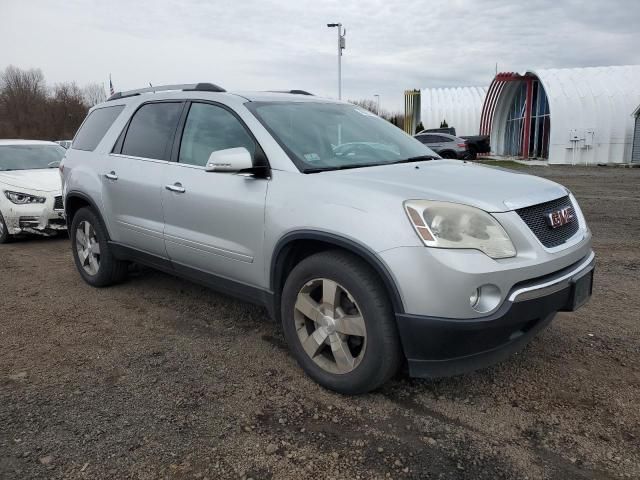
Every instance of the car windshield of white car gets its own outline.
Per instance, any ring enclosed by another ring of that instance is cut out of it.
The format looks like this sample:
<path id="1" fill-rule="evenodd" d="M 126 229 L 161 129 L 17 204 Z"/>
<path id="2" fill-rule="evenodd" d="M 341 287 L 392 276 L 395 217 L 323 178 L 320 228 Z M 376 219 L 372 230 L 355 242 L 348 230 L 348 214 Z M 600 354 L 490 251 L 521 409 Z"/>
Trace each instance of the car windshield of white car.
<path id="1" fill-rule="evenodd" d="M 0 145 L 0 171 L 57 168 L 65 153 L 65 149 L 58 145 L 37 145 Z"/>
<path id="2" fill-rule="evenodd" d="M 439 157 L 433 151 L 389 122 L 366 110 L 355 105 L 332 103 L 310 102 L 250 102 L 245 104 L 272 135 L 302 172 L 313 173 L 328 170 L 374 166 L 403 162 L 409 160 L 427 160 Z"/>

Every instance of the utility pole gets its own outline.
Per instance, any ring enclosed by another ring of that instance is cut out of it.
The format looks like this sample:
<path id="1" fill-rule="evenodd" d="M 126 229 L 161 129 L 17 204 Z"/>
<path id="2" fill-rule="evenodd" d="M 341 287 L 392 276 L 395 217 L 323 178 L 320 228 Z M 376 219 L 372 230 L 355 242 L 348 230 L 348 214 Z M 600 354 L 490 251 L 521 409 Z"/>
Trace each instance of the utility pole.
<path id="1" fill-rule="evenodd" d="M 377 100 L 377 109 L 376 113 L 379 117 L 380 113 L 380 95 L 378 94 L 374 94 L 374 96 Z"/>
<path id="2" fill-rule="evenodd" d="M 341 99 L 342 82 L 341 75 L 341 62 L 342 52 L 345 48 L 345 41 L 346 29 L 343 29 L 341 23 L 329 23 L 326 27 L 333 28 L 337 27 L 338 31 L 338 98 Z"/>

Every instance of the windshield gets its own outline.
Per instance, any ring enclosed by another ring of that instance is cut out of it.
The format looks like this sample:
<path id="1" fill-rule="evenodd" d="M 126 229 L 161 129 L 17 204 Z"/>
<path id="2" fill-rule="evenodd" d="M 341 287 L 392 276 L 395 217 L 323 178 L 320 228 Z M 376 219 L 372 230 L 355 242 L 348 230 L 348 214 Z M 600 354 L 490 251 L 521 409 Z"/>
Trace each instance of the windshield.
<path id="1" fill-rule="evenodd" d="M 309 173 L 318 171 L 369 166 L 439 158 L 433 151 L 392 124 L 368 111 L 354 105 L 306 102 L 251 102 L 246 105 L 270 132 L 289 155 L 301 171 Z"/>
<path id="2" fill-rule="evenodd" d="M 24 170 L 54 168 L 58 167 L 65 153 L 65 149 L 58 145 L 32 145 L 0 145 L 0 171 L 15 170 Z"/>

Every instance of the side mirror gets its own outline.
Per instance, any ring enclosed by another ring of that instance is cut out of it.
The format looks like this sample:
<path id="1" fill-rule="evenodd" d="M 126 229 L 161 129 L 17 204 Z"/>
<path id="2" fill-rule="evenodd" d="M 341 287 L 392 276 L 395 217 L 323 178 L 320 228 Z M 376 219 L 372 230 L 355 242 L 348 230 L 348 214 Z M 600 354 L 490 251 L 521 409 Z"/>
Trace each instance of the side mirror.
<path id="1" fill-rule="evenodd" d="M 250 152 L 244 147 L 236 147 L 212 152 L 205 167 L 205 171 L 210 172 L 238 172 L 243 170 L 250 169 L 254 166 Z"/>

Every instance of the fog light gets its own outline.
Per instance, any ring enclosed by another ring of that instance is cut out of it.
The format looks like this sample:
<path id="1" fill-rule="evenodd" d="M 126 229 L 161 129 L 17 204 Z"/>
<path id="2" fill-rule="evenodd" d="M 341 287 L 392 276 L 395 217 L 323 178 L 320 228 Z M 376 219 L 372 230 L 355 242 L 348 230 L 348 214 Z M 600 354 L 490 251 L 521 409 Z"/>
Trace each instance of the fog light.
<path id="1" fill-rule="evenodd" d="M 476 289 L 470 296 L 469 303 L 470 301 L 470 305 L 472 308 L 476 307 L 477 304 L 479 299 L 479 289 Z"/>
<path id="2" fill-rule="evenodd" d="M 472 308 L 479 313 L 487 313 L 493 310 L 501 303 L 502 299 L 500 290 L 496 285 L 486 284 L 477 288 L 475 292 L 471 295 L 469 300 Z"/>

